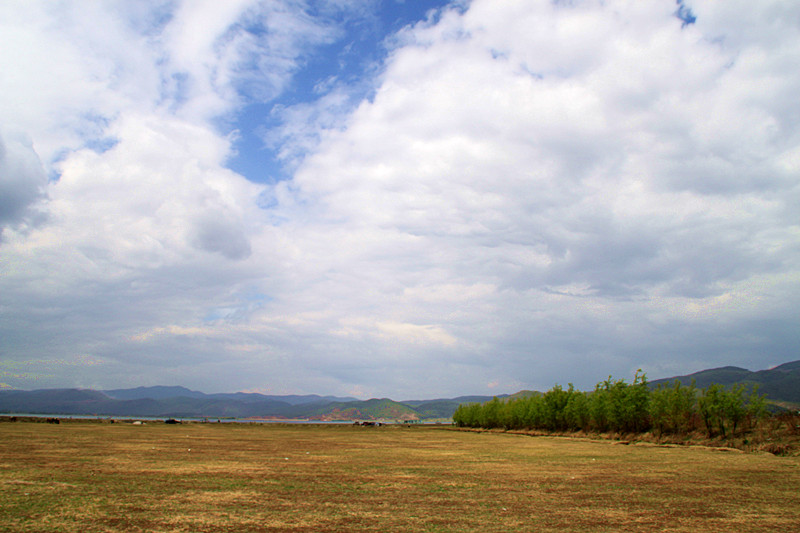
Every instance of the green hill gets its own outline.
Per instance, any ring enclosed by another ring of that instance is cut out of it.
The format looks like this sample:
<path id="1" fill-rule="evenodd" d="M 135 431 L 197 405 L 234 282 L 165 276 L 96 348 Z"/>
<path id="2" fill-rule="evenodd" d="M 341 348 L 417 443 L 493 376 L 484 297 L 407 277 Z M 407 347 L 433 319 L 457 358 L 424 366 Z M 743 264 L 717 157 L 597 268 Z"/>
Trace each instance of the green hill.
<path id="1" fill-rule="evenodd" d="M 410 406 L 388 399 L 384 398 L 363 401 L 345 402 L 335 402 L 314 409 L 306 415 L 311 418 L 322 420 L 419 420 L 424 417 Z"/>
<path id="2" fill-rule="evenodd" d="M 726 386 L 738 384 L 743 384 L 750 388 L 757 385 L 760 394 L 766 395 L 767 399 L 776 404 L 800 405 L 800 360 L 780 365 L 771 369 L 756 371 L 752 371 L 742 368 L 730 366 L 700 371 L 696 373 L 651 381 L 649 386 L 654 387 L 660 384 L 669 384 L 677 380 L 687 386 L 694 380 L 697 388 L 704 388 L 714 383 Z"/>

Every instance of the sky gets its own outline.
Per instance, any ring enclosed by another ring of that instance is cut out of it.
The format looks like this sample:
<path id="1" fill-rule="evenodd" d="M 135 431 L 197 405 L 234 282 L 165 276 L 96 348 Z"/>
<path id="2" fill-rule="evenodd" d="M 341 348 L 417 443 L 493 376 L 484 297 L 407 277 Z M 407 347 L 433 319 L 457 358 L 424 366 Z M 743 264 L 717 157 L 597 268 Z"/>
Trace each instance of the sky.
<path id="1" fill-rule="evenodd" d="M 0 388 L 29 389 L 72 387 L 107 389 L 176 384 L 209 393 L 245 391 L 273 394 L 328 394 L 404 400 L 549 389 L 556 384 L 589 390 L 610 375 L 630 381 L 638 368 L 652 380 L 728 365 L 759 371 L 800 357 L 800 1 L 634 0 L 327 0 L 191 0 L 115 1 L 5 0 L 0 12 Z"/>

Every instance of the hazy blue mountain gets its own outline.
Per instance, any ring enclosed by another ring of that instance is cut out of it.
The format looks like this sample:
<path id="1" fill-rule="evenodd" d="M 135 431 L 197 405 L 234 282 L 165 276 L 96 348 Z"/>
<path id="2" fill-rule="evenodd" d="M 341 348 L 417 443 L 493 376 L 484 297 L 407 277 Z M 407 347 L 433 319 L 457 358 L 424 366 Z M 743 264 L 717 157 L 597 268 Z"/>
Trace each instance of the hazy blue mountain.
<path id="1" fill-rule="evenodd" d="M 268 417 L 290 418 L 323 417 L 329 412 L 346 408 L 357 414 L 363 406 L 365 414 L 374 410 L 368 402 L 361 402 L 353 398 L 345 397 L 310 395 L 270 396 L 252 393 L 206 394 L 181 387 L 168 387 L 159 386 L 101 391 L 82 389 L 45 389 L 32 391 L 12 390 L 0 391 L 0 413 L 12 413 L 117 416 L 184 417 L 233 418 Z"/>
<path id="2" fill-rule="evenodd" d="M 245 393 L 239 392 L 237 393 L 220 393 L 209 395 L 213 397 L 231 399 L 246 402 L 260 402 L 266 400 L 272 400 L 284 402 L 293 405 L 321 404 L 335 402 L 358 401 L 356 398 L 350 397 L 323 396 L 315 395 L 266 395 L 255 393 Z"/>
<path id="3" fill-rule="evenodd" d="M 94 414 L 95 409 L 99 407 L 103 409 L 114 401 L 101 392 L 97 391 L 80 389 L 46 389 L 32 391 L 10 390 L 0 391 L 0 412 L 68 414 Z"/>
<path id="4" fill-rule="evenodd" d="M 296 405 L 315 403 L 324 403 L 338 401 L 353 401 L 358 399 L 350 397 L 345 397 L 310 395 L 265 395 L 257 393 L 243 393 L 245 392 L 207 394 L 179 386 L 152 386 L 126 389 L 105 390 L 101 392 L 112 398 L 122 400 L 151 399 L 166 399 L 182 397 L 200 399 L 212 398 L 239 401 L 245 403 L 258 403 L 270 400 Z"/>
<path id="5" fill-rule="evenodd" d="M 149 387 L 141 387 L 126 389 L 105 390 L 101 392 L 114 399 L 125 400 L 150 399 L 156 400 L 177 397 L 200 398 L 207 396 L 204 393 L 191 390 L 187 388 L 179 386 L 153 386 Z"/>
<path id="6" fill-rule="evenodd" d="M 285 416 L 294 408 L 291 404 L 268 398 L 247 402 L 215 397 L 197 393 L 196 397 L 184 396 L 166 396 L 163 388 L 157 388 L 153 391 L 156 398 L 138 397 L 136 393 L 120 393 L 118 397 L 113 398 L 103 392 L 83 389 L 49 389 L 30 391 L 0 391 L 0 412 L 12 413 L 117 416 L 190 417 L 241 417 L 264 416 Z M 184 394 L 188 389 L 177 387 L 172 389 L 175 394 Z"/>

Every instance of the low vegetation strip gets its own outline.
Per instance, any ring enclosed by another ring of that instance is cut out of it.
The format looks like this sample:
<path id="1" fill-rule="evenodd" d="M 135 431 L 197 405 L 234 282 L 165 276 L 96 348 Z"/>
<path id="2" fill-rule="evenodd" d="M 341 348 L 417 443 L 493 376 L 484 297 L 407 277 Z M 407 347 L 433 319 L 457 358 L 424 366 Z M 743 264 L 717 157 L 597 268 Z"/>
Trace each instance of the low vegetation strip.
<path id="1" fill-rule="evenodd" d="M 800 484 L 800 459 L 766 454 L 724 453 L 710 449 L 621 446 L 608 442 L 546 437 L 534 438 L 504 433 L 475 433 L 446 427 L 226 424 L 112 424 L 90 421 L 66 421 L 60 425 L 20 422 L 0 424 L 0 531 L 51 531 L 74 532 L 140 531 L 156 532 L 409 531 L 489 532 L 526 531 L 796 531 L 800 510 L 796 503 L 796 489 Z"/>

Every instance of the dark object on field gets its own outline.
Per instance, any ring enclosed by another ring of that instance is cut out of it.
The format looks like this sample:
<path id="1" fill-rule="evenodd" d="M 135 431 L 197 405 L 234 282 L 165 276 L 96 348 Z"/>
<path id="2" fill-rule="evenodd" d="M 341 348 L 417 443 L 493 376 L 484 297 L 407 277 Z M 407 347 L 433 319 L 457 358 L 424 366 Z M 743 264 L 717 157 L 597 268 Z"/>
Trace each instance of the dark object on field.
<path id="1" fill-rule="evenodd" d="M 57 418 L 47 418 L 46 422 L 48 423 L 55 424 L 60 424 L 60 420 Z"/>
<path id="2" fill-rule="evenodd" d="M 171 418 L 166 420 L 165 419 L 165 424 L 180 424 L 181 422 L 177 420 Z"/>

